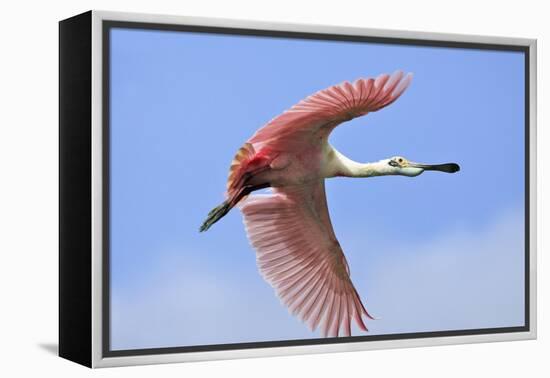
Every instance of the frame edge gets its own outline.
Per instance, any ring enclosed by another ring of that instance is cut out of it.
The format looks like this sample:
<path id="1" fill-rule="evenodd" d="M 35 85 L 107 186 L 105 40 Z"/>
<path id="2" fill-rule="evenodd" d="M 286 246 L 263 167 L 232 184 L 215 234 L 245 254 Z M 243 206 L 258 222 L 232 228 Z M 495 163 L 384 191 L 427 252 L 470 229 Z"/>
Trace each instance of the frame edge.
<path id="1" fill-rule="evenodd" d="M 91 212 L 91 194 L 90 190 L 91 172 L 90 152 L 91 148 L 91 124 L 90 120 L 91 98 L 91 12 L 87 12 L 59 22 L 59 356 L 91 368 L 92 329 L 91 324 L 92 317 L 91 296 L 92 290 L 91 275 L 91 236 L 90 232 Z"/>

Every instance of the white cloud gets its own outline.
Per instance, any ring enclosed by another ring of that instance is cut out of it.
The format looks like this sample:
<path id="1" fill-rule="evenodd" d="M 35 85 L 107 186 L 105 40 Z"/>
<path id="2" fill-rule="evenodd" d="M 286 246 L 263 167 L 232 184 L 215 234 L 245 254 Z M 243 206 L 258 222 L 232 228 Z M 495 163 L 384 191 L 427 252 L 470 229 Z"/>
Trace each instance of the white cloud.
<path id="1" fill-rule="evenodd" d="M 377 243 L 376 253 L 383 254 L 383 258 L 378 258 L 369 267 L 366 255 L 364 263 L 370 269 L 354 270 L 353 279 L 361 293 L 367 294 L 367 308 L 382 319 L 369 322 L 371 333 L 393 333 L 444 330 L 521 326 L 524 321 L 524 236 L 523 213 L 517 210 L 507 212 L 482 229 L 474 230 L 455 230 L 434 239 L 411 245 L 403 245 L 392 243 Z M 352 262 L 360 266 L 363 259 Z"/>
<path id="2" fill-rule="evenodd" d="M 220 270 L 208 265 L 211 261 L 190 260 L 188 255 L 177 253 L 166 253 L 170 260 L 151 267 L 151 274 L 144 277 L 142 282 L 130 290 L 124 289 L 114 291 L 112 300 L 113 318 L 112 348 L 116 349 L 143 348 L 282 340 L 311 337 L 311 332 L 296 319 L 289 315 L 276 298 L 271 287 L 261 279 L 255 268 L 245 274 L 227 269 Z M 195 251 L 196 255 L 200 256 L 205 251 Z M 255 260 L 252 254 L 249 259 Z"/>
<path id="3" fill-rule="evenodd" d="M 368 244 L 369 253 L 363 253 L 365 241 L 361 234 L 341 236 L 351 267 L 353 280 L 371 313 L 381 319 L 368 322 L 370 334 L 393 333 L 522 325 L 523 321 L 523 215 L 519 210 L 506 213 L 484 228 L 476 230 L 453 230 L 434 239 L 405 245 L 386 240 L 370 240 Z M 156 252 L 162 259 L 148 269 L 148 273 L 127 287 L 117 287 L 113 292 L 112 347 L 116 349 L 161 347 L 280 340 L 316 337 L 280 304 L 271 287 L 264 282 L 253 267 L 236 272 L 221 266 L 213 266 L 211 259 L 200 260 L 199 255 L 209 252 L 195 250 L 192 255 L 180 253 L 187 247 L 181 246 L 165 253 Z"/>

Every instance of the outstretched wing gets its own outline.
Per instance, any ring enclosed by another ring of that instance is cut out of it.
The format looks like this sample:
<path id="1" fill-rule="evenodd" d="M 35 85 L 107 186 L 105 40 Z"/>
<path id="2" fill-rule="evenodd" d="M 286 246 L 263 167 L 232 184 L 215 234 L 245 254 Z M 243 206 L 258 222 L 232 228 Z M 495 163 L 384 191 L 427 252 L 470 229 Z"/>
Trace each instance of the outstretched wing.
<path id="1" fill-rule="evenodd" d="M 259 130 L 239 149 L 232 162 L 227 183 L 228 197 L 240 188 L 245 178 L 264 168 L 269 166 L 270 162 L 281 152 L 291 152 L 302 151 L 305 147 L 320 143 L 338 124 L 380 109 L 392 103 L 406 90 L 412 79 L 412 74 L 405 75 L 398 71 L 391 75 L 383 74 L 376 78 L 358 79 L 353 84 L 345 82 L 320 91 L 308 97 L 273 119 Z"/>
<path id="2" fill-rule="evenodd" d="M 392 103 L 406 90 L 412 79 L 412 74 L 404 75 L 400 70 L 391 75 L 383 74 L 376 78 L 358 79 L 353 83 L 345 82 L 317 92 L 303 100 L 272 120 L 256 132 L 248 141 L 258 151 L 268 145 L 270 150 L 289 151 L 300 148 L 306 142 L 313 142 L 321 136 L 327 136 L 338 124 L 380 109 Z"/>
<path id="3" fill-rule="evenodd" d="M 362 303 L 350 277 L 347 261 L 335 236 L 330 220 L 325 196 L 324 179 L 315 183 L 293 188 L 276 188 L 274 194 L 264 195 L 252 195 L 240 204 L 248 237 L 257 254 L 257 264 L 264 279 L 272 285 L 281 301 L 288 307 L 292 314 L 299 316 L 313 331 L 322 323 L 322 335 L 337 336 L 341 328 L 345 336 L 351 336 L 351 323 L 353 319 L 362 330 L 367 330 L 362 318 L 364 314 L 371 318 Z"/>

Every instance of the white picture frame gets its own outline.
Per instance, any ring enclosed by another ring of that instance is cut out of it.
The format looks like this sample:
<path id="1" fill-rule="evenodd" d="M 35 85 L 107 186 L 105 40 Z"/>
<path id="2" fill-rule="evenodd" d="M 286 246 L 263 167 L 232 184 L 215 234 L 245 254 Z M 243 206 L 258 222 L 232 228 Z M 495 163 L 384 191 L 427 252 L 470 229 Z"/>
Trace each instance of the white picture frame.
<path id="1" fill-rule="evenodd" d="M 530 39 L 342 27 L 317 25 L 293 24 L 101 11 L 91 11 L 60 23 L 60 128 L 61 132 L 60 155 L 60 196 L 65 198 L 60 204 L 60 355 L 90 367 L 104 367 L 273 356 L 427 346 L 532 339 L 536 339 L 536 175 L 536 71 L 537 53 L 536 40 Z M 496 46 L 503 49 L 516 48 L 526 52 L 526 86 L 526 131 L 528 135 L 526 163 L 528 204 L 527 251 L 526 312 L 528 316 L 526 329 L 512 332 L 457 332 L 451 335 L 419 335 L 415 337 L 382 339 L 365 341 L 314 343 L 303 345 L 272 345 L 265 347 L 252 346 L 178 352 L 176 347 L 163 350 L 143 350 L 139 353 L 112 353 L 106 351 L 105 296 L 108 289 L 105 285 L 105 211 L 106 206 L 104 177 L 106 168 L 104 145 L 106 90 L 105 64 L 109 61 L 105 53 L 106 33 L 110 25 L 118 25 L 131 23 L 145 27 L 175 30 L 186 27 L 233 29 L 236 33 L 285 34 L 306 35 L 367 38 L 411 45 L 424 43 L 430 46 L 470 47 L 481 46 Z M 70 162 L 67 154 L 74 149 L 75 137 L 88 142 L 89 150 L 82 151 L 82 155 L 73 154 Z M 89 79 L 82 78 L 82 73 L 68 73 L 63 70 L 70 60 L 89 73 Z M 80 223 L 74 221 L 79 215 L 71 212 L 75 204 L 85 207 L 89 205 L 89 213 L 79 214 L 87 219 Z M 69 129 L 69 123 L 86 121 L 81 130 Z M 82 86 L 80 94 L 69 93 L 76 84 Z M 87 181 L 75 186 L 75 175 Z M 70 112 L 76 108 L 83 110 L 77 114 Z M 89 191 L 81 191 L 90 183 Z M 89 312 L 89 318 L 81 315 Z"/>

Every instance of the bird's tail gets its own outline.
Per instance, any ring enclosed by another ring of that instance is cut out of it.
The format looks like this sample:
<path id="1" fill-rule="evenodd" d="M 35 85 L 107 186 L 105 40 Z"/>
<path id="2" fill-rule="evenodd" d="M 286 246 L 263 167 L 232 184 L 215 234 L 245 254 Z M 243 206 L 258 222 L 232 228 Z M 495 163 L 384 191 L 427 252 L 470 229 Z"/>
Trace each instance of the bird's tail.
<path id="1" fill-rule="evenodd" d="M 233 206 L 228 199 L 221 204 L 210 211 L 206 219 L 203 223 L 200 228 L 200 232 L 207 231 L 210 227 L 224 216 L 230 211 Z"/>

